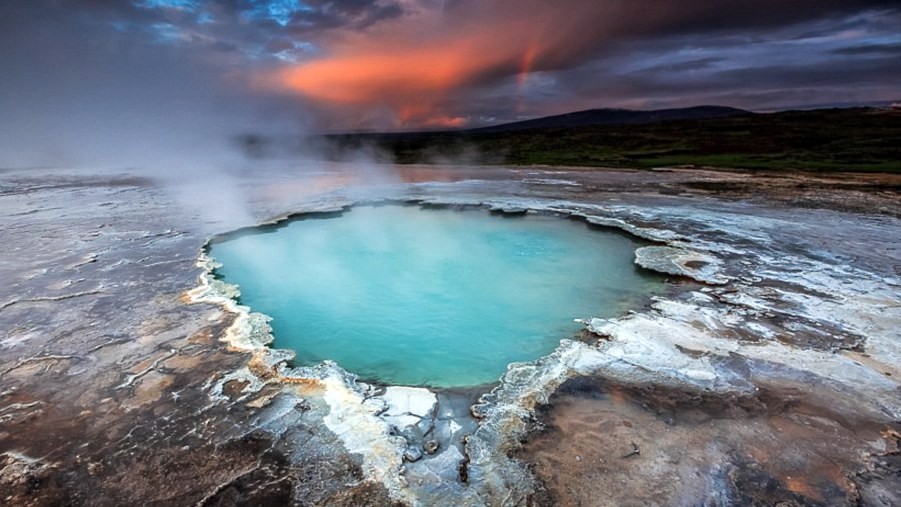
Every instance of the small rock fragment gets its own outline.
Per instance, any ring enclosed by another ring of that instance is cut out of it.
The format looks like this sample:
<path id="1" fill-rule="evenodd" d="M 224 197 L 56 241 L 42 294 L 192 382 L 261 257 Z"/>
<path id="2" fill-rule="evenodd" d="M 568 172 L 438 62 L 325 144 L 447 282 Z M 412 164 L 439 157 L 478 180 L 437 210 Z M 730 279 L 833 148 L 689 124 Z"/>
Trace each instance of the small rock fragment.
<path id="1" fill-rule="evenodd" d="M 411 462 L 415 462 L 422 458 L 422 451 L 417 447 L 408 447 L 404 454 L 404 460 Z"/>
<path id="2" fill-rule="evenodd" d="M 634 442 L 631 442 L 632 450 L 628 453 L 622 456 L 623 459 L 628 458 L 634 456 L 640 455 L 640 449 L 638 445 Z"/>

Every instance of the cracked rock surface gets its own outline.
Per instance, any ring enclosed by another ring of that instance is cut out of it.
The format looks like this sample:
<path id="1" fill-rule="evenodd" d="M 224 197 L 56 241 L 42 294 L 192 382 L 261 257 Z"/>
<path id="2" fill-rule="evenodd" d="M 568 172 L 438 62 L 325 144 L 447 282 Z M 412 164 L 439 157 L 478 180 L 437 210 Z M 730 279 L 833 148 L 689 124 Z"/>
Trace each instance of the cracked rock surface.
<path id="1" fill-rule="evenodd" d="M 198 186 L 190 202 L 178 199 L 179 192 L 144 177 L 88 171 L 36 169 L 0 172 L 0 245 L 0 503 L 4 505 L 268 505 L 675 505 L 900 505 L 899 447 L 901 412 L 901 177 L 881 175 L 787 175 L 673 169 L 653 172 L 527 168 L 384 168 L 384 179 L 332 171 L 260 171 L 228 188 Z M 553 213 L 620 230 L 654 243 L 636 252 L 636 264 L 670 275 L 667 292 L 617 319 L 584 319 L 585 335 L 564 338 L 555 352 L 529 363 L 513 363 L 497 384 L 457 392 L 364 384 L 334 363 L 293 369 L 290 352 L 270 349 L 267 318 L 235 303 L 237 290 L 211 277 L 213 261 L 200 254 L 212 236 L 301 212 L 339 210 L 356 202 L 413 201 L 425 206 L 481 206 L 494 213 Z M 241 213 L 209 214 L 203 205 L 236 195 Z"/>

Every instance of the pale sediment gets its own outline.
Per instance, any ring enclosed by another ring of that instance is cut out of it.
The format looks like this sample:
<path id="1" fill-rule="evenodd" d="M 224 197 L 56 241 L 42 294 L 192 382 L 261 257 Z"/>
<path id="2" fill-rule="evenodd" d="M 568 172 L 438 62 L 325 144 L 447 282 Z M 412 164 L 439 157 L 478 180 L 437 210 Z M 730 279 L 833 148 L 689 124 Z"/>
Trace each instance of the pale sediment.
<path id="1" fill-rule="evenodd" d="M 728 283 L 729 279 L 719 273 L 721 262 L 712 255 L 678 248 L 663 246 L 648 246 L 637 249 L 635 253 L 635 263 L 647 269 L 667 274 L 688 277 L 700 282 L 715 285 L 722 285 Z"/>
<path id="2" fill-rule="evenodd" d="M 708 251 L 691 250 L 692 238 L 666 229 L 636 226 L 616 216 L 623 208 L 588 207 L 575 203 L 521 199 L 469 201 L 459 198 L 415 198 L 413 202 L 453 206 L 475 205 L 503 213 L 550 212 L 579 217 L 592 224 L 618 228 L 643 238 L 677 245 L 640 247 L 636 252 L 636 264 L 661 273 L 691 278 L 710 287 L 658 299 L 647 309 L 619 319 L 586 319 L 586 329 L 605 339 L 593 344 L 564 340 L 554 353 L 530 363 L 512 364 L 498 386 L 472 409 L 479 420 L 478 430 L 466 437 L 465 456 L 450 451 L 438 464 L 451 470 L 405 471 L 402 460 L 419 461 L 425 438 L 408 434 L 435 406 L 427 389 L 418 393 L 420 410 L 399 410 L 397 396 L 407 388 L 390 388 L 381 397 L 359 387 L 354 378 L 333 364 L 325 364 L 332 384 L 325 397 L 336 417 L 326 418 L 326 425 L 340 437 L 350 452 L 363 455 L 367 476 L 384 484 L 396 500 L 431 503 L 440 498 L 459 504 L 502 503 L 516 504 L 525 501 L 536 490 L 530 472 L 511 455 L 534 428 L 534 410 L 547 402 L 559 385 L 577 376 L 598 376 L 628 385 L 655 385 L 675 387 L 688 392 L 747 394 L 770 382 L 785 382 L 784 376 L 815 375 L 820 388 L 811 390 L 810 397 L 827 396 L 865 419 L 889 423 L 901 417 L 897 382 L 843 355 L 794 346 L 773 339 L 776 332 L 767 323 L 769 312 L 781 312 L 778 303 L 797 302 L 815 292 L 815 307 L 829 304 L 820 291 L 828 288 L 828 266 L 811 265 L 799 281 L 783 275 L 782 281 L 797 284 L 797 292 L 770 292 L 768 300 L 753 299 L 757 278 L 742 265 L 732 267 L 736 280 L 731 287 L 719 288 L 734 281 L 724 273 L 724 264 L 714 253 L 716 245 L 705 239 L 697 246 Z M 240 314 L 225 336 L 231 346 L 265 350 L 270 340 L 264 317 L 224 304 Z M 864 332 L 847 320 L 859 314 L 862 308 L 809 315 L 812 311 L 794 307 L 792 316 L 800 321 L 843 323 L 844 333 Z M 286 377 L 283 365 L 271 364 L 281 371 L 280 380 L 320 380 L 307 369 L 294 369 Z M 737 372 L 726 358 L 742 356 L 752 371 Z M 446 481 L 462 465 L 466 484 Z M 847 279 L 841 286 L 858 296 L 863 289 Z M 236 296 L 233 289 L 217 288 L 228 299 Z M 890 304 L 891 292 L 883 291 L 884 309 Z M 747 300 L 739 304 L 729 297 L 741 293 Z M 871 298 L 879 297 L 878 287 L 866 289 Z M 724 254 L 734 256 L 740 249 L 725 247 Z M 388 435 L 407 432 L 407 440 Z M 897 310 L 881 317 L 897 319 Z M 757 261 L 772 266 L 772 259 L 762 258 Z M 206 281 L 202 285 L 210 287 L 222 282 Z M 796 259 L 793 266 L 803 265 L 804 259 Z M 750 346 L 742 342 L 761 341 Z"/>
<path id="3" fill-rule="evenodd" d="M 577 173 L 562 178 L 505 185 L 492 181 L 392 186 L 388 199 L 439 205 L 480 205 L 496 211 L 561 213 L 659 243 L 636 251 L 638 265 L 675 276 L 672 292 L 618 319 L 583 319 L 593 337 L 582 341 L 564 340 L 554 352 L 533 362 L 512 364 L 497 386 L 473 407 L 477 426 L 441 393 L 405 388 L 380 389 L 357 381 L 356 377 L 330 362 L 307 368 L 290 368 L 293 353 L 269 348 L 271 337 L 267 318 L 235 303 L 236 289 L 213 278 L 211 259 L 200 255 L 201 283 L 189 293 L 192 301 L 219 306 L 220 312 L 192 310 L 194 327 L 240 354 L 197 388 L 167 391 L 167 386 L 180 385 L 179 361 L 191 364 L 177 318 L 168 339 L 172 349 L 155 349 L 113 381 L 135 396 L 122 405 L 178 414 L 210 442 L 222 437 L 206 431 L 177 403 L 188 404 L 198 413 L 215 410 L 222 426 L 246 439 L 263 429 L 288 463 L 230 473 L 194 501 L 220 498 L 236 485 L 263 496 L 266 484 L 291 484 L 279 498 L 297 498 L 301 490 L 336 504 L 343 494 L 329 480 L 347 481 L 354 496 L 348 502 L 370 504 L 518 505 L 532 500 L 567 504 L 565 492 L 554 490 L 547 475 L 535 475 L 530 466 L 549 456 L 545 446 L 540 456 L 520 446 L 545 424 L 540 408 L 552 411 L 557 388 L 577 378 L 593 378 L 632 390 L 638 404 L 645 386 L 679 397 L 716 396 L 726 404 L 772 392 L 780 404 L 807 403 L 815 420 L 848 428 L 896 428 L 901 415 L 901 335 L 901 279 L 880 263 L 897 263 L 898 219 L 880 218 L 705 200 L 701 210 L 694 199 L 585 190 L 571 183 L 594 176 Z M 13 387 L 2 393 L 12 401 L 0 409 L 0 433 L 18 428 L 16 416 L 42 413 L 60 401 L 14 394 L 35 365 L 54 364 L 72 376 L 91 367 L 95 355 L 50 348 L 3 364 Z M 849 448 L 829 456 L 842 463 L 843 491 L 855 489 L 862 497 L 891 499 L 892 484 L 901 483 L 874 463 L 892 451 L 892 438 L 867 429 L 866 440 L 849 439 Z M 49 462 L 30 462 L 39 446 L 22 439 L 8 441 L 15 449 L 2 449 L 13 473 L 47 477 Z M 354 201 L 340 193 L 309 202 L 264 203 L 262 215 L 284 218 L 287 211 L 337 211 Z M 0 311 L 0 319 L 25 312 L 28 305 L 60 305 L 101 295 L 55 301 L 33 288 L 16 293 Z M 826 229 L 871 250 L 855 258 L 851 249 L 817 243 Z M 751 441 L 735 438 L 732 450 L 706 457 L 688 456 L 696 468 L 708 460 L 732 459 Z M 742 481 L 712 482 L 692 493 L 725 495 Z M 320 462 L 324 476 L 299 480 L 290 476 L 291 462 L 308 470 Z M 29 347 L 26 328 L 5 337 L 4 348 Z M 136 351 L 139 341 L 100 340 L 97 352 L 124 344 Z M 75 272 L 106 266 L 104 254 L 90 264 L 68 263 Z M 305 428 L 317 443 L 305 452 L 297 427 Z M 239 421 L 223 411 L 240 405 L 252 415 Z M 641 441 L 643 456 L 653 456 L 653 443 Z M 137 491 L 131 500 L 154 498 L 154 493 Z M 163 426 L 157 433 L 167 439 L 176 430 Z M 45 276 L 37 265 L 28 276 L 38 280 Z M 145 392 L 152 382 L 165 396 Z M 578 438 L 564 431 L 551 438 Z M 674 490 L 668 502 L 687 492 Z M 840 218 L 841 227 L 826 224 Z"/>

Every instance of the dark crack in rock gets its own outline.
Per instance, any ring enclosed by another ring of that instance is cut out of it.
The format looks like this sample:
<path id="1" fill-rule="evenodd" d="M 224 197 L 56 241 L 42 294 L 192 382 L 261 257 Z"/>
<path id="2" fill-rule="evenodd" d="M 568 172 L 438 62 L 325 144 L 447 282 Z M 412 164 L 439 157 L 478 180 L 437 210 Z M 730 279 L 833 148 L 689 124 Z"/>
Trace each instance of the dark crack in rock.
<path id="1" fill-rule="evenodd" d="M 4 244 L 0 283 L 0 504 L 7 505 L 549 505 L 608 504 L 831 505 L 899 505 L 898 422 L 901 418 L 901 313 L 899 175 L 808 175 L 694 170 L 632 171 L 542 168 L 410 167 L 391 169 L 391 185 L 360 176 L 358 171 L 301 174 L 270 168 L 250 172 L 231 189 L 210 181 L 187 203 L 144 177 L 77 170 L 4 170 L 0 176 L 0 244 Z M 354 203 L 388 201 L 430 206 L 482 206 L 499 214 L 552 213 L 640 237 L 654 244 L 643 265 L 672 274 L 668 292 L 618 319 L 586 319 L 582 341 L 564 340 L 555 352 L 534 362 L 511 365 L 499 383 L 465 392 L 391 391 L 364 384 L 332 362 L 298 370 L 288 366 L 292 353 L 270 349 L 267 319 L 235 304 L 235 289 L 209 279 L 210 264 L 197 263 L 204 244 L 214 235 L 304 212 L 334 212 Z M 232 214 L 210 213 L 199 205 L 236 195 Z M 402 461 L 410 449 L 425 451 L 415 463 Z"/>

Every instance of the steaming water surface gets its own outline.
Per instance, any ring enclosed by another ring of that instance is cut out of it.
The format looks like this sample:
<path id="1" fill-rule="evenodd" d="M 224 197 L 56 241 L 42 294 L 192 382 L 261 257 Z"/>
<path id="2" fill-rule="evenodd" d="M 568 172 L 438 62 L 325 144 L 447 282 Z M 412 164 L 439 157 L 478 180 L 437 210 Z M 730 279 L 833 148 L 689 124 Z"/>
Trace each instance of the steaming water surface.
<path id="1" fill-rule="evenodd" d="M 340 216 L 294 220 L 281 227 L 220 241 L 211 247 L 211 255 L 222 264 L 216 275 L 240 286 L 242 303 L 271 317 L 276 347 L 296 349 L 298 363 L 311 364 L 328 358 L 368 380 L 391 384 L 443 387 L 472 386 L 496 381 L 510 362 L 533 360 L 552 351 L 560 340 L 580 331 L 574 318 L 615 316 L 640 303 L 660 285 L 660 278 L 643 272 L 632 263 L 637 242 L 615 233 L 593 230 L 581 222 L 546 216 L 498 217 L 481 210 L 432 210 L 409 206 L 355 207 Z"/>

